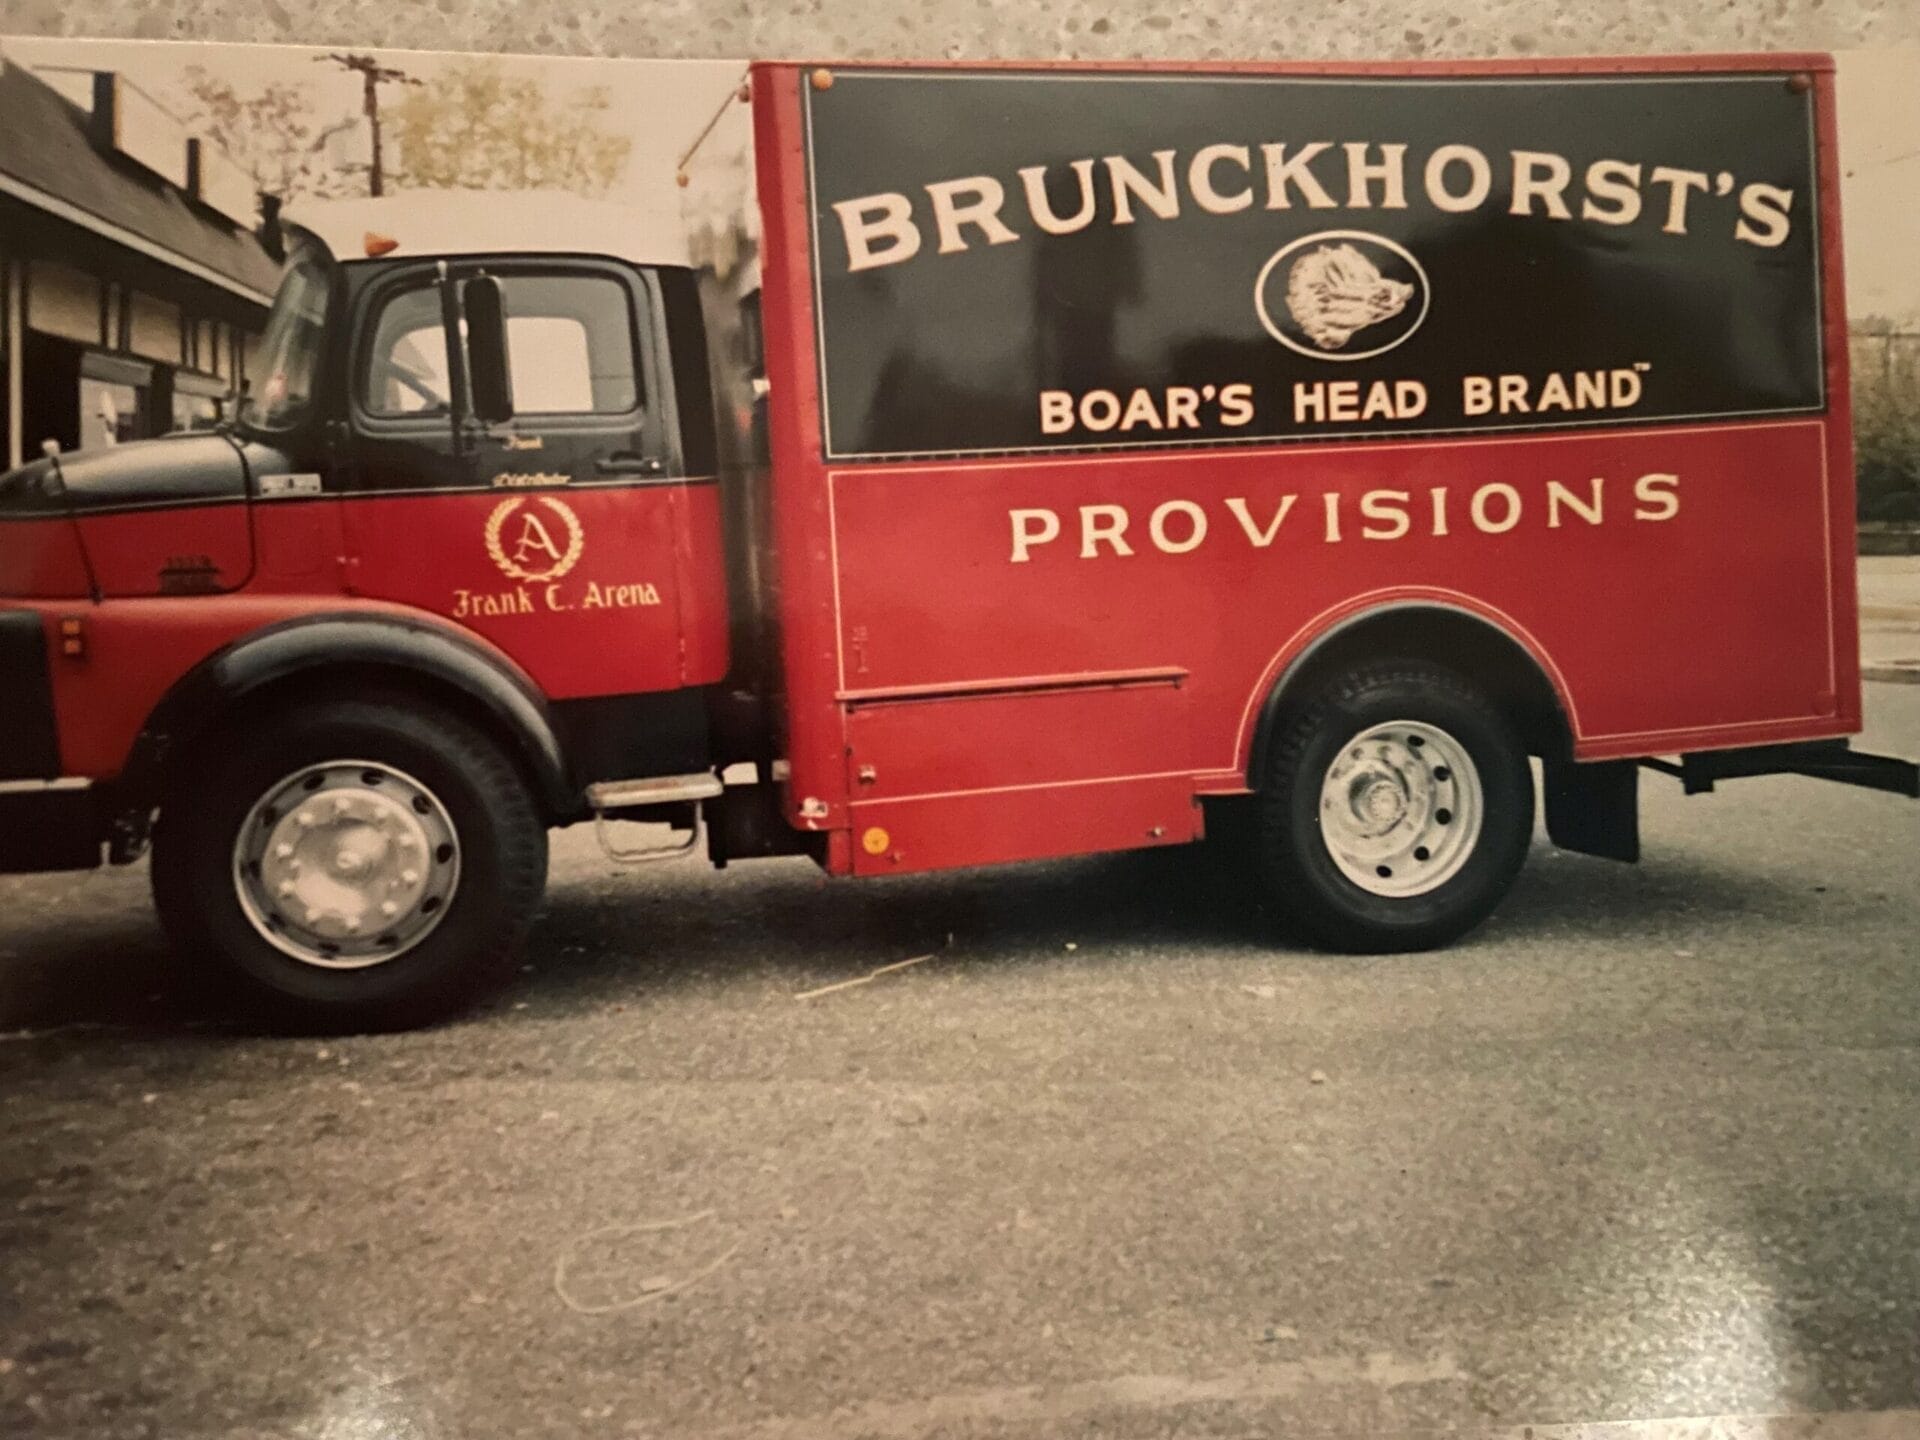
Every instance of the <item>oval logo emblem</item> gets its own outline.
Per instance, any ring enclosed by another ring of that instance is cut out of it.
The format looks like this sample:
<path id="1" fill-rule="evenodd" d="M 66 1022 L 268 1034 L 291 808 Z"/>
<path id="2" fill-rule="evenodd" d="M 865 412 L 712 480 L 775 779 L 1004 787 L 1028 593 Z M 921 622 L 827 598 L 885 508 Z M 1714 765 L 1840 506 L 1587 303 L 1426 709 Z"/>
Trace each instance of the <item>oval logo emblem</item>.
<path id="1" fill-rule="evenodd" d="M 1328 230 L 1301 237 L 1278 250 L 1261 269 L 1255 287 L 1255 304 L 1263 325 L 1276 340 L 1297 352 L 1318 360 L 1351 361 L 1375 357 L 1400 345 L 1418 329 L 1428 311 L 1430 289 L 1426 273 L 1414 255 L 1395 241 L 1364 231 Z"/>

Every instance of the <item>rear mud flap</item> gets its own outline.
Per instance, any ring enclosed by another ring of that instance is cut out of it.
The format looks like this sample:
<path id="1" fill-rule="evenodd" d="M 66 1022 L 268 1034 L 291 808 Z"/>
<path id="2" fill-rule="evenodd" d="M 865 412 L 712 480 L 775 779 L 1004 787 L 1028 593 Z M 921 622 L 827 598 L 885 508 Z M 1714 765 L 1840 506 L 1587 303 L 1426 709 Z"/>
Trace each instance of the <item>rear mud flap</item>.
<path id="1" fill-rule="evenodd" d="M 1549 838 L 1560 849 L 1631 863 L 1640 859 L 1638 812 L 1638 763 L 1629 759 L 1581 764 L 1563 760 L 1543 761 L 1546 819 Z"/>

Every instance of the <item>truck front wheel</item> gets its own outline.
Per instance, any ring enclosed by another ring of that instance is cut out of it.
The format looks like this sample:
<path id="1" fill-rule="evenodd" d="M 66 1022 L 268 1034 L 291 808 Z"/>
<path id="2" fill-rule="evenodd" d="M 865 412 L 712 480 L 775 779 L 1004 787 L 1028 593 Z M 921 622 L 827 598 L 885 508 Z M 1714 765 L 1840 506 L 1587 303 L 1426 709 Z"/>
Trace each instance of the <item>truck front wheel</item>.
<path id="1" fill-rule="evenodd" d="M 1510 720 L 1473 684 L 1454 672 L 1420 661 L 1379 661 L 1357 667 L 1326 684 L 1285 720 L 1274 741 L 1261 794 L 1261 868 L 1281 902 L 1311 939 L 1334 950 L 1365 953 L 1420 950 L 1448 943 L 1484 920 L 1508 891 L 1527 853 L 1534 822 L 1534 783 L 1526 752 Z"/>
<path id="2" fill-rule="evenodd" d="M 514 763 L 489 737 L 456 716 L 395 700 L 325 700 L 227 734 L 184 767 L 163 802 L 154 844 L 152 884 L 162 924 L 184 959 L 209 965 L 280 1024 L 325 1031 L 385 1029 L 427 1023 L 463 1006 L 509 974 L 544 889 L 548 838 L 532 794 Z"/>

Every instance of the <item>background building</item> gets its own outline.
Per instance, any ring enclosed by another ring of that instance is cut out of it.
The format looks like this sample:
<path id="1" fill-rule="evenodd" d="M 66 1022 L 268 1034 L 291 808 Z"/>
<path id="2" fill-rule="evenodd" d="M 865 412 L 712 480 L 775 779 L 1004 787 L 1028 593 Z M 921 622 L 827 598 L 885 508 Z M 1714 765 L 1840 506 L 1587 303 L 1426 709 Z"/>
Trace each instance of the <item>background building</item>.
<path id="1" fill-rule="evenodd" d="M 116 71 L 58 67 L 31 71 L 0 54 L 0 391 L 0 460 L 15 466 L 51 438 L 64 449 L 85 449 L 214 423 L 222 398 L 245 383 L 248 346 L 263 327 L 278 265 L 255 231 L 260 201 L 249 175 Z"/>

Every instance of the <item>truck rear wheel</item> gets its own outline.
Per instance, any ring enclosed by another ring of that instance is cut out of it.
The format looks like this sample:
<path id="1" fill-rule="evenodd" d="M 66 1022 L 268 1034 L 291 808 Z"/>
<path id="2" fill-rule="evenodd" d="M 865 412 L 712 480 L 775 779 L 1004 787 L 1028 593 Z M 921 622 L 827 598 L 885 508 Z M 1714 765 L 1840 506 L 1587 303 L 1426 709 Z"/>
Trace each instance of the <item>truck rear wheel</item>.
<path id="1" fill-rule="evenodd" d="M 1327 683 L 1285 722 L 1275 738 L 1261 796 L 1261 869 L 1282 903 L 1312 940 L 1335 950 L 1364 953 L 1418 950 L 1446 944 L 1485 920 L 1508 891 L 1527 853 L 1534 822 L 1534 786 L 1527 754 L 1512 723 L 1476 686 L 1452 671 L 1418 661 L 1381 661 L 1362 665 Z"/>
<path id="2" fill-rule="evenodd" d="M 547 862 L 547 832 L 525 780 L 501 747 L 459 717 L 401 702 L 373 699 L 325 701 L 227 738 L 188 766 L 166 796 L 155 837 L 151 883 L 163 926 L 185 959 L 210 965 L 280 1024 L 322 1031 L 387 1029 L 431 1022 L 470 1002 L 509 974 L 543 892 Z"/>

